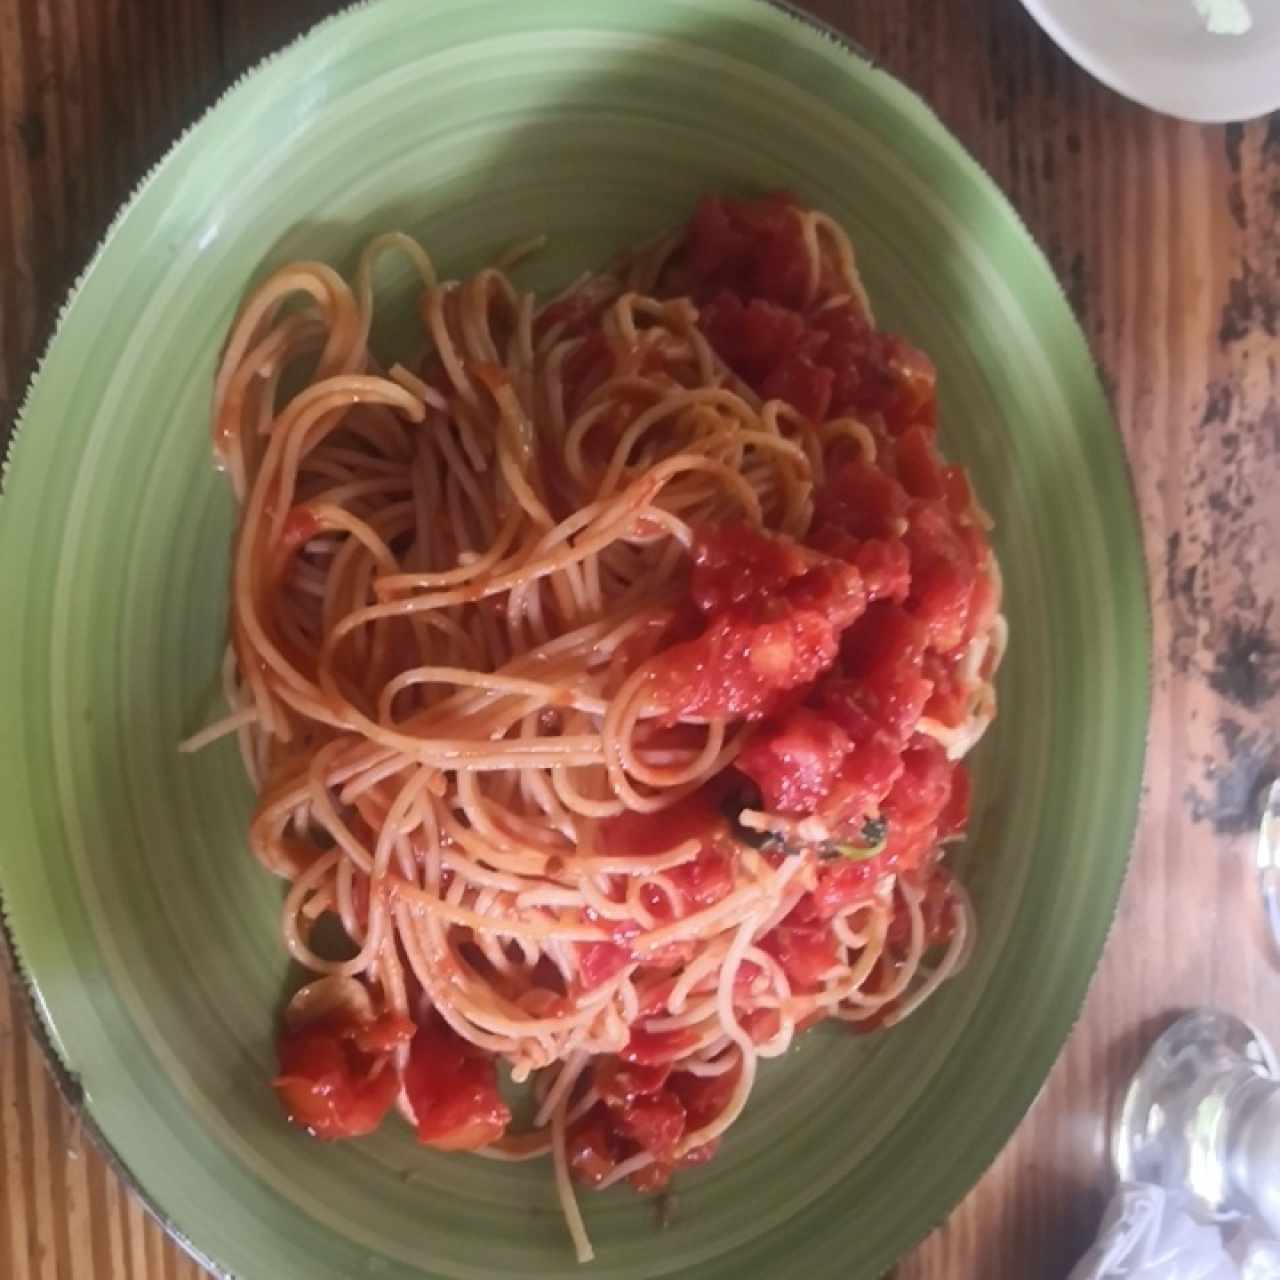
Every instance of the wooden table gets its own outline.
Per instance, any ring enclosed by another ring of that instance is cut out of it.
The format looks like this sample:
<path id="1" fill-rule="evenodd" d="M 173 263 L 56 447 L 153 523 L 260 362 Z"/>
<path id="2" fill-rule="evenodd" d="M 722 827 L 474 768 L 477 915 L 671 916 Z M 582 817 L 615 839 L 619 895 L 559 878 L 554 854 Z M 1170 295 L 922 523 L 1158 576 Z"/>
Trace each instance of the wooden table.
<path id="1" fill-rule="evenodd" d="M 1143 517 L 1155 615 L 1155 700 L 1141 825 L 1130 879 L 1106 955 L 1083 1016 L 1035 1108 L 990 1172 L 949 1220 L 896 1269 L 897 1280 L 1053 1280 L 1064 1276 L 1095 1230 L 1109 1186 L 1100 1116 L 1156 1031 L 1174 1011 L 1204 1002 L 1226 1005 L 1280 1036 L 1280 972 L 1266 947 L 1247 860 L 1258 782 L 1280 769 L 1280 347 L 1280 115 L 1242 127 L 1200 128 L 1153 116 L 1094 83 L 1055 48 L 1014 0 L 812 0 L 811 9 L 848 32 L 885 65 L 921 91 L 1009 195 L 1050 257 L 1093 346 L 1127 443 Z M 187 124 L 253 61 L 339 4 L 312 0 L 0 0 L 0 441 L 64 294 L 122 199 Z M 83 1144 L 24 1025 L 24 1000 L 17 994 L 0 1007 L 0 1273 L 15 1280 L 156 1280 L 202 1274 L 159 1231 L 94 1149 Z"/>

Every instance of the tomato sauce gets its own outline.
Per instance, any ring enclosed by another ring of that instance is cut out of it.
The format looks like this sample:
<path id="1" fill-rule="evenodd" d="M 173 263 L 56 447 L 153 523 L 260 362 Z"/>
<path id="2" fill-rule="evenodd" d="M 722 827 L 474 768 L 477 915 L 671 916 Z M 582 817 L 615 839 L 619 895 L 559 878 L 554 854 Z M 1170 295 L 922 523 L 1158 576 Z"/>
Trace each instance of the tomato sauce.
<path id="1" fill-rule="evenodd" d="M 795 203 L 777 194 L 755 200 L 705 199 L 691 222 L 685 251 L 666 273 L 664 289 L 691 295 L 700 306 L 700 327 L 720 356 L 762 398 L 780 397 L 811 422 L 848 413 L 867 425 L 877 446 L 874 462 L 854 453 L 828 456 L 828 478 L 815 495 L 812 527 L 800 543 L 742 528 L 699 529 L 691 561 L 690 597 L 697 614 L 682 619 L 685 633 L 654 659 L 654 698 L 674 719 L 694 714 L 759 724 L 737 763 L 773 813 L 822 817 L 834 836 L 855 839 L 868 818 L 887 822 L 886 846 L 874 856 L 826 872 L 817 896 L 823 916 L 835 912 L 889 871 L 918 865 L 940 837 L 963 828 L 968 779 L 918 727 L 923 716 L 956 727 L 968 713 L 971 690 L 960 664 L 969 642 L 995 610 L 989 549 L 963 469 L 945 464 L 936 447 L 936 373 L 927 358 L 902 338 L 876 331 L 858 300 L 842 290 L 836 263 L 821 259 L 815 283 Z"/>

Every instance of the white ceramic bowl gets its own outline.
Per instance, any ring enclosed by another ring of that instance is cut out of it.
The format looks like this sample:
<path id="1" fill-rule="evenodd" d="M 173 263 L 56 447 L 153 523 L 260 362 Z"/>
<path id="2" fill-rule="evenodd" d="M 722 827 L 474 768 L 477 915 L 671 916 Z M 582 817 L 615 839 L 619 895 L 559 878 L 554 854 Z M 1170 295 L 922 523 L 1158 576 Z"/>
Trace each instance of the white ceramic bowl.
<path id="1" fill-rule="evenodd" d="M 1249 120 L 1280 107 L 1280 0 L 1023 0 L 1025 7 L 1068 54 L 1108 86 L 1152 109 L 1189 120 L 1208 123 Z"/>

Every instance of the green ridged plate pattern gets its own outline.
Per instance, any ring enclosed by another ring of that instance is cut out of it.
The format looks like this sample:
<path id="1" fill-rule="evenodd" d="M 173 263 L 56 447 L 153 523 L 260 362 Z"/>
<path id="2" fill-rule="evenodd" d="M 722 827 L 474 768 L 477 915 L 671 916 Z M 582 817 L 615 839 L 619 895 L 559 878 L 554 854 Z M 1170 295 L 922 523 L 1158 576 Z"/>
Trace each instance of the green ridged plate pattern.
<path id="1" fill-rule="evenodd" d="M 475 268 L 505 244 L 544 231 L 551 247 L 522 274 L 546 287 L 685 217 L 700 191 L 787 186 L 851 231 L 880 320 L 929 350 L 940 369 L 944 447 L 971 469 L 996 522 L 1013 639 L 1000 681 L 1002 715 L 978 754 L 978 802 L 971 838 L 958 859 L 977 899 L 982 937 L 971 968 L 908 1023 L 878 1038 L 814 1031 L 783 1061 L 766 1065 L 748 1110 L 711 1166 L 681 1177 L 672 1224 L 658 1233 L 652 1205 L 623 1189 L 585 1199 L 599 1278 L 831 1276 L 871 1280 L 945 1215 L 991 1160 L 1035 1095 L 1076 1016 L 1114 911 L 1134 822 L 1147 719 L 1148 643 L 1144 568 L 1124 457 L 1084 343 L 1049 268 L 998 191 L 915 96 L 814 26 L 756 0 L 383 0 L 326 23 L 240 83 L 178 144 L 126 208 L 74 294 L 25 404 L 0 503 L 0 884 L 9 929 L 53 1053 L 82 1084 L 89 1118 L 153 1206 L 197 1252 L 243 1280 L 577 1276 L 546 1164 L 507 1165 L 420 1150 L 402 1125 L 355 1144 L 320 1146 L 285 1127 L 269 1090 L 273 1020 L 289 975 L 277 931 L 280 890 L 244 848 L 251 797 L 232 743 L 180 758 L 174 745 L 216 711 L 233 504 L 211 466 L 206 417 L 218 347 L 245 285 L 287 258 L 311 255 L 349 266 L 362 239 L 392 226 L 418 233 L 449 275 Z M 389 265 L 380 286 L 391 323 L 407 314 L 411 282 Z"/>

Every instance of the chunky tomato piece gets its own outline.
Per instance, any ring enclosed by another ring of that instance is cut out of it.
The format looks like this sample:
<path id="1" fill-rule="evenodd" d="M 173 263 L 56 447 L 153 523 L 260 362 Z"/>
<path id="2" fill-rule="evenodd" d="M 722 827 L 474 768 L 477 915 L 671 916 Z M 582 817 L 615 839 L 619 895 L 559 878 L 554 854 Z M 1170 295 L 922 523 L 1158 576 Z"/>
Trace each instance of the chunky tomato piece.
<path id="1" fill-rule="evenodd" d="M 878 723 L 864 707 L 862 687 L 849 682 L 832 680 L 825 683 L 819 693 L 823 714 L 840 726 L 854 745 L 847 755 L 833 784 L 823 811 L 830 821 L 852 820 L 874 812 L 902 772 L 901 736 Z"/>
<path id="2" fill-rule="evenodd" d="M 612 1107 L 626 1106 L 643 1095 L 654 1094 L 661 1090 L 670 1074 L 670 1063 L 645 1064 L 629 1063 L 610 1055 L 601 1059 L 593 1066 L 592 1082 L 605 1102 Z"/>
<path id="3" fill-rule="evenodd" d="M 804 992 L 817 990 L 821 985 L 822 976 L 838 963 L 838 952 L 836 939 L 829 928 L 815 925 L 795 925 L 784 922 L 763 936 L 759 943 L 760 947 L 776 959 L 786 974 L 794 991 Z"/>
<path id="4" fill-rule="evenodd" d="M 883 355 L 883 376 L 892 388 L 888 395 L 883 394 L 868 406 L 881 413 L 892 430 L 907 430 L 914 424 L 922 424 L 930 429 L 936 428 L 936 397 L 937 373 L 932 361 L 924 352 L 899 337 L 887 335 Z"/>
<path id="5" fill-rule="evenodd" d="M 935 421 L 936 372 L 927 357 L 900 338 L 874 331 L 856 302 L 828 296 L 842 288 L 835 265 L 824 257 L 818 263 L 818 299 L 811 298 L 811 264 L 799 217 L 791 198 L 775 196 L 752 201 L 703 200 L 689 226 L 682 256 L 665 275 L 664 288 L 673 294 L 690 293 L 706 306 L 702 320 L 705 333 L 724 359 L 762 395 L 789 399 L 805 414 L 809 405 L 840 413 L 877 414 L 895 435 L 920 422 L 931 429 Z"/>
<path id="6" fill-rule="evenodd" d="M 740 1016 L 739 1021 L 743 1029 L 756 1045 L 765 1044 L 778 1034 L 781 1027 L 781 1017 L 777 1009 L 767 1008 L 757 1008 L 749 1010 Z"/>
<path id="7" fill-rule="evenodd" d="M 898 539 L 870 539 L 860 542 L 849 556 L 839 553 L 857 567 L 863 579 L 869 603 L 885 599 L 899 604 L 907 599 L 910 586 L 910 555 L 906 546 Z"/>
<path id="8" fill-rule="evenodd" d="M 473 1150 L 490 1144 L 503 1134 L 512 1116 L 499 1094 L 494 1060 L 458 1036 L 442 1022 L 434 1022 L 421 1028 L 414 1040 L 404 1078 L 405 1091 L 416 1118 L 419 1142 L 444 1150 Z"/>
<path id="9" fill-rule="evenodd" d="M 759 384 L 759 393 L 766 400 L 781 400 L 789 404 L 804 418 L 813 423 L 820 423 L 826 420 L 831 402 L 833 377 L 832 371 L 818 364 L 807 354 L 793 352 L 780 362 Z"/>
<path id="10" fill-rule="evenodd" d="M 793 309 L 804 305 L 808 292 L 809 262 L 795 200 L 783 192 L 748 200 L 706 197 L 700 202 L 689 225 L 682 256 L 665 275 L 664 290 L 671 294 L 689 294 L 701 302 L 727 290 L 741 297 L 764 299 Z"/>
<path id="11" fill-rule="evenodd" d="M 908 608 L 928 627 L 931 645 L 939 652 L 947 652 L 962 643 L 968 633 L 969 615 L 975 588 L 979 579 L 979 568 L 968 540 L 956 530 L 945 504 L 938 502 L 919 502 L 912 510 L 904 540 L 911 554 L 912 577 Z"/>
<path id="12" fill-rule="evenodd" d="M 899 537 L 910 506 L 909 496 L 899 483 L 874 464 L 860 459 L 846 464 L 834 473 L 815 495 L 814 529 L 834 528 L 859 539 L 883 539 Z"/>
<path id="13" fill-rule="evenodd" d="M 721 293 L 703 314 L 701 325 L 709 341 L 726 363 L 766 400 L 777 399 L 786 402 L 812 423 L 827 419 L 836 374 L 821 362 L 818 353 L 825 344 L 825 337 L 810 330 L 801 314 L 756 297 L 745 303 L 731 293 Z"/>
<path id="14" fill-rule="evenodd" d="M 666 1012 L 666 1007 L 677 981 L 675 977 L 665 975 L 652 982 L 647 981 L 653 974 L 647 966 L 639 971 L 636 978 L 636 986 L 640 997 L 639 1012 L 642 1018 L 647 1016 Z"/>
<path id="15" fill-rule="evenodd" d="M 950 800 L 954 765 L 947 758 L 944 750 L 934 739 L 918 733 L 902 754 L 903 771 L 880 808 L 888 826 L 888 851 L 904 869 L 916 866 L 937 843 L 939 831 L 938 823 Z"/>
<path id="16" fill-rule="evenodd" d="M 745 748 L 736 761 L 737 768 L 757 783 L 769 811 L 787 814 L 812 814 L 821 808 L 853 747 L 851 739 L 835 722 L 803 706 L 792 711 L 777 725 L 762 730 Z"/>
<path id="17" fill-rule="evenodd" d="M 775 621 L 793 610 L 809 610 L 820 614 L 835 630 L 843 630 L 861 615 L 866 606 L 859 574 L 847 563 L 799 546 L 782 537 L 764 534 L 746 525 L 730 525 L 721 528 L 700 528 L 694 550 L 692 595 L 699 608 L 708 616 L 737 612 L 756 623 Z"/>
<path id="18" fill-rule="evenodd" d="M 352 1036 L 353 1044 L 362 1052 L 372 1055 L 385 1054 L 411 1041 L 416 1033 L 417 1027 L 410 1019 L 402 1015 L 388 1011 L 369 1023 L 360 1024 Z"/>
<path id="19" fill-rule="evenodd" d="M 706 849 L 695 858 L 666 872 L 666 877 L 679 891 L 689 912 L 703 910 L 720 901 L 732 891 L 734 884 L 733 864 L 730 855 L 722 848 Z"/>
<path id="20" fill-rule="evenodd" d="M 676 1094 L 666 1089 L 653 1093 L 641 1094 L 616 1111 L 615 1120 L 619 1133 L 661 1159 L 672 1157 L 685 1130 L 686 1116 L 684 1105 Z"/>
<path id="21" fill-rule="evenodd" d="M 574 1179 L 588 1186 L 598 1186 L 614 1169 L 618 1162 L 611 1139 L 611 1121 L 607 1107 L 598 1103 L 576 1122 L 569 1126 L 566 1136 L 566 1151 L 569 1168 Z"/>
<path id="22" fill-rule="evenodd" d="M 881 334 L 865 384 L 858 397 L 858 408 L 879 412 L 892 433 L 898 435 L 920 423 L 932 431 L 936 426 L 936 369 L 927 355 L 903 339 L 893 335 Z"/>
<path id="23" fill-rule="evenodd" d="M 928 628 L 904 608 L 890 602 L 880 602 L 846 635 L 842 650 L 846 670 L 851 677 L 872 678 L 896 667 L 918 668 L 928 649 L 929 635 Z"/>
<path id="24" fill-rule="evenodd" d="M 925 625 L 903 609 L 886 601 L 874 605 L 845 633 L 841 648 L 842 665 L 849 678 L 845 681 L 828 681 L 821 693 L 827 712 L 843 724 L 857 709 L 901 744 L 911 735 L 935 688 L 922 671 L 929 632 Z"/>
<path id="25" fill-rule="evenodd" d="M 896 442 L 894 450 L 898 480 L 910 496 L 927 499 L 941 499 L 949 496 L 948 472 L 954 469 L 944 467 L 934 444 L 932 433 L 920 426 L 914 426 L 905 432 Z"/>
<path id="26" fill-rule="evenodd" d="M 929 689 L 928 683 L 913 679 L 907 674 L 900 683 L 875 685 L 828 677 L 813 694 L 816 708 L 798 707 L 779 719 L 748 744 L 735 764 L 759 786 L 767 809 L 778 813 L 801 815 L 818 813 L 835 824 L 874 812 L 902 772 L 901 746 L 917 720 Z"/>
<path id="27" fill-rule="evenodd" d="M 704 527 L 698 530 L 693 556 L 690 596 L 704 616 L 738 607 L 750 607 L 763 594 L 780 590 L 807 574 L 815 565 L 798 544 L 782 538 L 763 534 L 748 526 L 735 524 L 722 527 Z"/>
<path id="28" fill-rule="evenodd" d="M 632 962 L 633 957 L 628 949 L 613 942 L 588 942 L 577 944 L 578 971 L 583 987 L 587 989 L 598 987 L 616 976 Z"/>
<path id="29" fill-rule="evenodd" d="M 738 1081 L 740 1067 L 736 1065 L 728 1071 L 716 1076 L 706 1077 L 682 1071 L 673 1072 L 666 1087 L 680 1099 L 686 1114 L 686 1132 L 691 1135 L 706 1127 L 723 1114 L 728 1105 Z"/>
<path id="30" fill-rule="evenodd" d="M 725 616 L 717 619 L 700 638 L 662 653 L 655 670 L 654 695 L 658 704 L 667 708 L 669 716 L 692 715 L 738 719 L 760 719 L 769 712 L 786 692 L 813 680 L 831 665 L 837 653 L 836 636 L 829 623 L 814 613 L 789 616 L 757 627 L 744 618 Z"/>
<path id="31" fill-rule="evenodd" d="M 833 372 L 832 400 L 835 412 L 843 414 L 856 410 L 860 404 L 868 399 L 866 386 L 878 347 L 878 336 L 872 329 L 861 311 L 852 304 L 822 307 L 810 318 L 813 329 L 824 336 L 823 359 Z"/>
<path id="32" fill-rule="evenodd" d="M 888 602 L 877 602 L 844 634 L 841 649 L 844 670 L 851 678 L 865 679 L 899 666 L 918 668 L 927 648 L 929 639 L 927 627 L 903 608 Z"/>
<path id="33" fill-rule="evenodd" d="M 921 666 L 922 675 L 927 678 L 932 688 L 923 710 L 924 714 L 946 726 L 957 727 L 963 722 L 968 712 L 972 691 L 962 677 L 960 666 L 963 649 L 952 655 L 940 655 L 932 651 L 925 655 Z"/>
<path id="34" fill-rule="evenodd" d="M 645 908 L 654 918 L 659 923 L 668 922 L 676 917 L 677 913 L 676 907 L 668 893 L 655 884 L 645 884 L 642 888 L 640 894 L 641 901 Z"/>
<path id="35" fill-rule="evenodd" d="M 821 920 L 829 920 L 856 904 L 868 902 L 872 899 L 881 880 L 893 867 L 893 858 L 885 852 L 874 857 L 859 860 L 833 859 L 821 869 L 813 897 L 816 913 Z"/>
<path id="36" fill-rule="evenodd" d="M 627 1044 L 618 1054 L 625 1062 L 643 1065 L 669 1063 L 679 1058 L 693 1046 L 697 1038 L 694 1033 L 684 1030 L 676 1030 L 661 1032 L 651 1032 L 639 1027 L 634 1027 Z"/>
<path id="37" fill-rule="evenodd" d="M 859 313 L 848 306 L 827 308 L 813 315 L 812 324 L 825 330 L 830 336 L 821 358 L 834 372 L 832 412 L 865 417 L 875 413 L 883 421 L 891 436 L 898 436 L 918 424 L 932 430 L 936 425 L 936 371 L 928 357 L 901 337 L 869 330 Z"/>
<path id="38" fill-rule="evenodd" d="M 375 1026 L 337 1015 L 282 1033 L 277 1043 L 280 1072 L 271 1083 L 290 1122 L 320 1138 L 328 1140 L 364 1136 L 376 1130 L 396 1097 L 400 1083 L 390 1058 L 380 1050 L 369 1051 L 356 1044 L 361 1030 Z"/>
<path id="39" fill-rule="evenodd" d="M 946 805 L 950 796 L 954 766 L 939 743 L 925 734 L 915 734 L 903 754 L 904 771 L 887 797 L 884 808 L 899 825 L 917 826 L 923 823 L 936 821 Z"/>
<path id="40" fill-rule="evenodd" d="M 796 547 L 743 526 L 699 534 L 693 578 L 693 596 L 707 616 L 707 628 L 701 635 L 664 651 L 653 661 L 654 697 L 672 720 L 682 715 L 703 715 L 756 720 L 772 712 L 787 693 L 814 681 L 835 659 L 839 633 L 859 616 L 867 601 L 857 569 L 842 561 L 812 553 L 801 554 Z"/>
<path id="41" fill-rule="evenodd" d="M 717 807 L 714 797 L 705 787 L 687 795 L 673 805 L 652 813 L 627 811 L 602 823 L 600 833 L 602 853 L 612 857 L 650 857 L 673 849 L 691 839 L 707 841 L 725 829 L 725 819 Z"/>
<path id="42" fill-rule="evenodd" d="M 760 385 L 768 379 L 783 358 L 800 343 L 805 331 L 804 319 L 796 312 L 758 298 L 745 302 L 734 293 L 722 291 L 701 314 L 700 326 L 711 345 L 728 365 L 752 386 Z"/>

